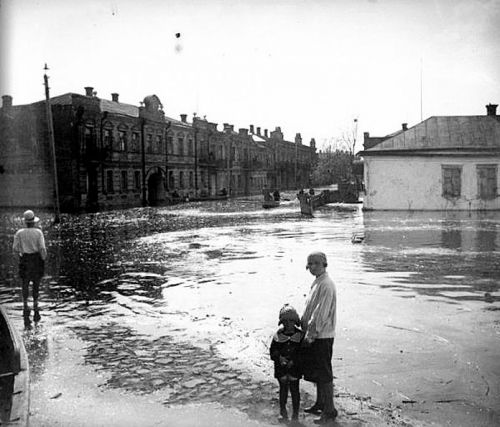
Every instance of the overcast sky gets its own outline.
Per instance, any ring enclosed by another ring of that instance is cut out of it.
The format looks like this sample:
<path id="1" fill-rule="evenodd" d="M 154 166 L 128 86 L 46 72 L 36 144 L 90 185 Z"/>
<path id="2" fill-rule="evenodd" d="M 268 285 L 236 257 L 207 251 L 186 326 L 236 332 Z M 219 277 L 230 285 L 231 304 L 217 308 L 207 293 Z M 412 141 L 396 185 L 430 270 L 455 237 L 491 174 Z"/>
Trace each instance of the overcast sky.
<path id="1" fill-rule="evenodd" d="M 300 131 L 306 144 L 314 137 L 319 145 L 354 127 L 354 118 L 358 119 L 358 140 L 357 149 L 361 149 L 363 131 L 375 135 L 385 135 L 398 130 L 404 121 L 412 126 L 433 115 L 483 115 L 487 103 L 500 103 L 500 1 L 496 0 L 338 0 L 242 0 L 238 1 L 209 0 L 1 0 L 1 30 L 0 95 L 12 94 L 15 106 L 44 99 L 43 66 L 48 63 L 52 97 L 69 92 L 84 93 L 84 86 L 93 86 L 100 98 L 111 99 L 111 92 L 120 93 L 120 101 L 137 105 L 148 95 L 157 94 L 167 115 L 176 118 L 182 113 L 197 114 L 217 123 L 231 123 L 237 128 L 248 128 L 250 124 L 271 130 L 279 125 L 289 141 Z"/>

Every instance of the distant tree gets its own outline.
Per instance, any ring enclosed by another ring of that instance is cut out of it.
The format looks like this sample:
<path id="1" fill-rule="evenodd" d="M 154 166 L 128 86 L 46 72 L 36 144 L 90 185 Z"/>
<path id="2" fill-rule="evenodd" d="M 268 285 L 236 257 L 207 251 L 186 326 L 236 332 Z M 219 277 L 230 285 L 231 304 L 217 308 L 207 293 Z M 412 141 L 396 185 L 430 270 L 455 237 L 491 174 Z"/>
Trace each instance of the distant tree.
<path id="1" fill-rule="evenodd" d="M 332 146 L 328 146 L 319 153 L 317 163 L 312 173 L 312 181 L 313 185 L 318 186 L 328 185 L 338 183 L 352 178 L 352 157 L 351 153 L 345 150 L 339 150 Z"/>

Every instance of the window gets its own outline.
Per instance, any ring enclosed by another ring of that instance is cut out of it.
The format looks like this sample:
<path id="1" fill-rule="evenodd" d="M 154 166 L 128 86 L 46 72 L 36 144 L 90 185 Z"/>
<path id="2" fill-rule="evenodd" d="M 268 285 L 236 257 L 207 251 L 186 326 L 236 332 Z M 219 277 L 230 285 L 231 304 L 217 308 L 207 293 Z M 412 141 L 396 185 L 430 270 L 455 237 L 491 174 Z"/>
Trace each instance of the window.
<path id="1" fill-rule="evenodd" d="M 169 154 L 173 154 L 173 137 L 171 136 L 167 136 L 167 153 Z"/>
<path id="2" fill-rule="evenodd" d="M 168 183 L 169 189 L 174 189 L 175 187 L 175 182 L 174 175 L 173 171 L 169 171 L 169 176 Z"/>
<path id="3" fill-rule="evenodd" d="M 190 172 L 189 175 L 189 187 L 192 188 L 193 188 L 194 185 L 193 172 Z"/>
<path id="4" fill-rule="evenodd" d="M 188 141 L 188 155 L 193 155 L 194 153 L 194 146 L 193 141 L 194 140 L 190 139 Z"/>
<path id="5" fill-rule="evenodd" d="M 179 173 L 179 188 L 184 188 L 184 172 L 182 171 L 180 172 Z"/>
<path id="6" fill-rule="evenodd" d="M 105 148 L 111 149 L 112 147 L 112 130 L 110 129 L 104 129 L 103 142 L 104 149 Z"/>
<path id="7" fill-rule="evenodd" d="M 153 151 L 152 143 L 153 143 L 152 135 L 151 134 L 147 134 L 146 143 L 147 141 L 146 148 L 146 152 L 148 153 L 152 153 Z"/>
<path id="8" fill-rule="evenodd" d="M 127 192 L 128 190 L 128 175 L 127 171 L 121 171 L 121 192 Z"/>
<path id="9" fill-rule="evenodd" d="M 118 147 L 119 151 L 126 151 L 126 132 L 120 130 L 118 133 L 118 137 L 119 145 Z"/>
<path id="10" fill-rule="evenodd" d="M 131 147 L 131 151 L 135 152 L 139 152 L 140 151 L 139 146 L 139 133 L 137 132 L 133 132 L 132 134 Z"/>
<path id="11" fill-rule="evenodd" d="M 185 155 L 184 154 L 184 141 L 182 137 L 179 137 L 178 140 L 178 154 L 181 156 Z"/>
<path id="12" fill-rule="evenodd" d="M 480 199 L 493 199 L 497 197 L 497 165 L 477 165 L 478 195 Z"/>
<path id="13" fill-rule="evenodd" d="M 159 134 L 158 136 L 157 134 L 156 139 L 155 149 L 157 153 L 162 153 L 163 149 L 162 138 Z"/>
<path id="14" fill-rule="evenodd" d="M 106 184 L 107 193 L 112 193 L 114 192 L 113 181 L 113 172 L 112 170 L 108 170 L 106 173 L 106 174 L 107 181 L 106 179 L 107 186 Z"/>
<path id="15" fill-rule="evenodd" d="M 448 198 L 456 198 L 460 197 L 461 193 L 461 177 L 462 167 L 453 165 L 443 165 L 442 168 L 443 190 L 443 197 Z"/>
<path id="16" fill-rule="evenodd" d="M 139 191 L 141 188 L 141 175 L 140 171 L 135 171 L 134 174 L 134 186 L 137 191 Z"/>
<path id="17" fill-rule="evenodd" d="M 90 178 L 88 172 L 80 179 L 80 189 L 82 194 L 87 194 L 88 191 Z"/>
<path id="18" fill-rule="evenodd" d="M 82 153 L 89 152 L 91 152 L 94 146 L 93 141 L 93 128 L 89 127 L 85 127 L 84 132 L 84 142 L 82 148 Z"/>

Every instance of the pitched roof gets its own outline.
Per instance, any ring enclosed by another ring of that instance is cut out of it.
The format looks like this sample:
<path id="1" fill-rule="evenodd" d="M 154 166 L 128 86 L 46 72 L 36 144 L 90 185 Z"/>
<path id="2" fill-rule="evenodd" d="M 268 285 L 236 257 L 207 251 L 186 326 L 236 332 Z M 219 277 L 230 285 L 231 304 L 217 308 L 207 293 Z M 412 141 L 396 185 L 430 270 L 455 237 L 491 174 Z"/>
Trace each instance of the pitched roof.
<path id="1" fill-rule="evenodd" d="M 125 115 L 131 117 L 139 117 L 139 107 L 135 106 L 135 105 L 112 101 L 100 98 L 98 98 L 101 111 L 116 114 Z M 68 93 L 50 98 L 50 103 L 53 105 L 72 105 L 74 97 L 84 97 L 84 95 L 73 93 Z M 165 116 L 165 120 L 177 125 L 187 127 L 193 126 L 189 123 L 182 122 L 182 121 Z"/>
<path id="2" fill-rule="evenodd" d="M 389 151 L 414 151 L 443 150 L 500 149 L 500 121 L 491 116 L 434 116 L 404 131 L 399 132 L 373 147 L 363 151 L 361 155 L 367 155 Z"/>
<path id="3" fill-rule="evenodd" d="M 129 116 L 134 117 L 139 117 L 139 107 L 129 104 L 122 103 L 103 99 L 100 99 L 100 105 L 101 111 L 103 111 L 116 114 L 120 114 Z"/>

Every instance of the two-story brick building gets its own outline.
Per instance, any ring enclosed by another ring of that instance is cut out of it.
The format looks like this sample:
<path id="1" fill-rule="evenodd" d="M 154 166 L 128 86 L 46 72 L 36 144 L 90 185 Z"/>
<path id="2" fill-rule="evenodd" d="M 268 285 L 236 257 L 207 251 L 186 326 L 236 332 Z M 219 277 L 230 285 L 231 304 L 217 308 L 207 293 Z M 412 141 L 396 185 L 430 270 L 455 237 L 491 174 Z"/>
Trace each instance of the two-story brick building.
<path id="1" fill-rule="evenodd" d="M 253 130 L 253 126 L 235 131 L 233 125 L 225 124 L 223 130 L 219 131 L 216 124 L 195 116 L 189 123 L 186 114 L 181 114 L 179 120 L 166 116 L 160 99 L 155 95 L 146 96 L 140 107 L 120 102 L 118 93 L 111 94 L 111 100 L 98 98 L 92 87 L 85 87 L 85 95 L 70 93 L 50 98 L 55 146 L 55 157 L 51 152 L 46 102 L 42 101 L 27 105 L 13 106 L 11 96 L 3 96 L 0 118 L 0 207 L 24 206 L 45 207 L 54 206 L 56 182 L 59 189 L 61 211 L 99 210 L 111 208 L 165 204 L 175 199 L 215 197 L 223 192 L 234 196 L 260 193 L 263 186 L 285 189 L 307 185 L 316 154 L 314 140 L 310 146 L 303 145 L 299 134 L 295 142 L 285 141 L 279 128 L 269 136 Z M 53 176 L 57 169 L 57 181 Z"/>

